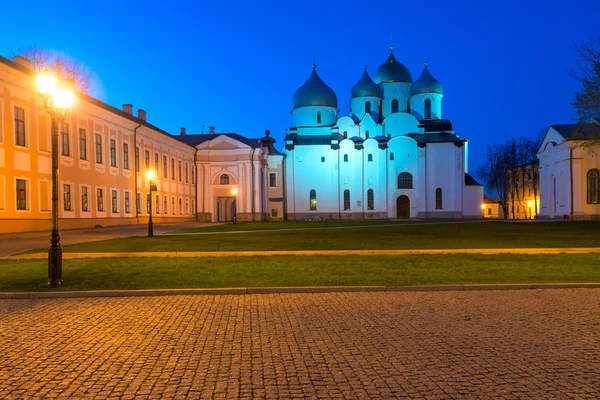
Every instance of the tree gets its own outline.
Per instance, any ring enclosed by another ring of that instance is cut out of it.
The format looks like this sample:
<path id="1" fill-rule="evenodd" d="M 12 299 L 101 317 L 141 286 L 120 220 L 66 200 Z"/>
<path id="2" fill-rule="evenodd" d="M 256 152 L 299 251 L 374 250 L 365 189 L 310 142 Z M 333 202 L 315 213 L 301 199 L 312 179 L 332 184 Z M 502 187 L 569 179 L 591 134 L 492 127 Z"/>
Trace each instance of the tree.
<path id="1" fill-rule="evenodd" d="M 579 91 L 575 92 L 575 98 L 571 105 L 575 108 L 580 123 L 586 123 L 593 119 L 600 123 L 600 37 L 596 41 L 590 40 L 581 44 L 574 45 L 574 50 L 577 56 L 577 67 L 569 71 L 569 75 L 581 84 Z M 574 137 L 573 139 L 588 139 L 582 141 L 582 146 L 592 149 L 600 145 L 600 136 L 581 138 Z"/>
<path id="2" fill-rule="evenodd" d="M 480 166 L 477 171 L 479 176 L 484 180 L 485 184 L 488 189 L 496 192 L 499 198 L 500 205 L 502 208 L 505 220 L 508 216 L 508 203 L 507 203 L 509 187 L 509 156 L 507 153 L 507 146 L 503 144 L 500 145 L 496 144 L 494 145 L 488 145 L 485 154 L 486 161 L 484 165 Z"/>
<path id="3" fill-rule="evenodd" d="M 80 92 L 87 93 L 90 87 L 91 74 L 87 69 L 84 64 L 69 57 L 34 45 L 20 50 L 15 54 L 27 58 L 31 63 L 32 69 L 37 72 L 40 72 L 47 69 L 53 72 L 59 77 L 63 79 L 73 79 L 75 83 L 75 89 Z"/>

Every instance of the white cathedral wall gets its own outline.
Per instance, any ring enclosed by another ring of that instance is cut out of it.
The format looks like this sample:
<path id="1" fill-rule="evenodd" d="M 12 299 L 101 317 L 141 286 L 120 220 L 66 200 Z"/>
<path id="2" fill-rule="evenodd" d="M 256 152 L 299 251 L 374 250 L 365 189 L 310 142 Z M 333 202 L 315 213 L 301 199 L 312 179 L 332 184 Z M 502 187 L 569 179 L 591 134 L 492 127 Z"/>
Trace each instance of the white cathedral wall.
<path id="1" fill-rule="evenodd" d="M 395 218 L 397 217 L 396 203 L 399 196 L 406 195 L 410 200 L 410 218 L 416 218 L 421 204 L 420 200 L 424 196 L 419 194 L 421 187 L 422 177 L 419 173 L 419 149 L 415 141 L 411 138 L 404 136 L 395 136 L 388 143 L 388 152 L 387 156 L 388 162 L 388 186 L 389 190 L 388 205 L 388 218 Z M 398 175 L 403 172 L 407 172 L 412 174 L 413 178 L 413 189 L 398 189 Z M 394 160 L 390 160 L 390 155 L 394 153 Z"/>
<path id="2" fill-rule="evenodd" d="M 331 126 L 335 124 L 337 119 L 338 109 L 333 107 L 311 106 L 297 108 L 292 111 L 294 126 L 299 127 L 314 127 Z M 321 115 L 321 122 L 317 123 L 317 116 L 320 111 Z"/>
<path id="3" fill-rule="evenodd" d="M 482 218 L 483 214 L 482 206 L 483 198 L 483 186 L 465 186 L 463 190 L 462 216 L 468 218 Z"/>
<path id="4" fill-rule="evenodd" d="M 436 144 L 430 143 L 425 148 L 423 168 L 425 168 L 427 205 L 426 214 L 428 218 L 436 217 L 443 218 L 456 218 L 462 216 L 462 212 L 464 177 L 464 168 L 463 161 L 464 147 L 457 147 L 451 143 L 442 143 Z M 442 188 L 442 209 L 436 209 L 436 188 Z"/>
<path id="5" fill-rule="evenodd" d="M 398 102 L 398 112 L 406 112 L 407 108 L 407 102 L 410 97 L 410 91 L 411 83 L 382 83 L 381 86 L 383 90 L 382 116 L 385 118 L 392 114 L 392 101 L 397 98 Z"/>
<path id="6" fill-rule="evenodd" d="M 412 96 L 411 99 L 412 113 L 416 118 L 420 119 L 424 119 L 424 103 L 426 99 L 431 99 L 431 119 L 442 119 L 442 101 L 443 95 L 435 93 L 425 93 Z"/>
<path id="7" fill-rule="evenodd" d="M 366 102 L 371 102 L 371 110 L 370 115 L 375 121 L 379 121 L 379 111 L 381 100 L 376 97 L 362 97 L 351 99 L 350 103 L 351 107 L 351 116 L 354 121 L 361 121 L 366 114 L 365 110 L 365 106 Z"/>

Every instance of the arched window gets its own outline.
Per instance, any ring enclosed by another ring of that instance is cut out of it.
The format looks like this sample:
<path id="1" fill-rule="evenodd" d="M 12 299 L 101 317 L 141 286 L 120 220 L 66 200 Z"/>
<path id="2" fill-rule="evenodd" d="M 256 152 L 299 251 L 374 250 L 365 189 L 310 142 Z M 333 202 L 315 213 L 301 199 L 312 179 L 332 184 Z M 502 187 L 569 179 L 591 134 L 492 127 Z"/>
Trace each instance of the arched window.
<path id="1" fill-rule="evenodd" d="M 343 159 L 344 162 L 348 162 L 348 154 L 344 154 Z"/>
<path id="2" fill-rule="evenodd" d="M 321 112 L 318 112 L 317 115 L 317 123 L 321 123 Z"/>
<path id="3" fill-rule="evenodd" d="M 600 169 L 591 169 L 587 174 L 587 200 L 588 204 L 600 204 Z"/>
<path id="4" fill-rule="evenodd" d="M 350 191 L 346 189 L 344 192 L 344 210 L 350 210 Z"/>
<path id="5" fill-rule="evenodd" d="M 407 172 L 403 172 L 398 175 L 398 189 L 412 189 L 413 187 L 413 179 L 412 174 L 411 174 Z"/>
<path id="6" fill-rule="evenodd" d="M 344 131 L 343 133 L 343 137 L 346 138 L 348 137 L 347 131 Z"/>
<path id="7" fill-rule="evenodd" d="M 316 192 L 313 188 L 313 190 L 310 190 L 310 210 L 312 211 L 317 210 L 317 205 Z"/>
<path id="8" fill-rule="evenodd" d="M 410 115 L 411 111 L 411 105 L 410 100 L 407 100 L 407 113 L 409 113 Z"/>
<path id="9" fill-rule="evenodd" d="M 394 160 L 394 154 L 392 151 L 390 154 L 390 160 Z"/>
<path id="10" fill-rule="evenodd" d="M 231 184 L 230 183 L 230 179 L 229 175 L 225 174 L 222 174 L 220 177 L 220 184 L 225 185 Z"/>
<path id="11" fill-rule="evenodd" d="M 426 99 L 424 103 L 424 118 L 427 119 L 431 119 L 431 101 L 430 99 Z"/>
<path id="12" fill-rule="evenodd" d="M 370 136 L 370 134 L 368 130 L 365 132 L 365 138 L 367 138 L 367 140 Z"/>
<path id="13" fill-rule="evenodd" d="M 442 190 L 441 188 L 437 188 L 436 191 L 436 209 L 442 209 Z"/>
<path id="14" fill-rule="evenodd" d="M 392 102 L 392 113 L 397 113 L 398 111 L 398 101 L 397 99 L 393 99 Z"/>
<path id="15" fill-rule="evenodd" d="M 367 209 L 370 210 L 374 210 L 374 193 L 373 189 L 369 189 L 367 193 Z"/>
<path id="16" fill-rule="evenodd" d="M 365 105 L 365 113 L 367 114 L 371 112 L 371 104 L 370 102 L 366 102 Z"/>
<path id="17" fill-rule="evenodd" d="M 373 156 L 372 154 L 368 154 L 368 162 L 372 162 L 373 160 Z"/>

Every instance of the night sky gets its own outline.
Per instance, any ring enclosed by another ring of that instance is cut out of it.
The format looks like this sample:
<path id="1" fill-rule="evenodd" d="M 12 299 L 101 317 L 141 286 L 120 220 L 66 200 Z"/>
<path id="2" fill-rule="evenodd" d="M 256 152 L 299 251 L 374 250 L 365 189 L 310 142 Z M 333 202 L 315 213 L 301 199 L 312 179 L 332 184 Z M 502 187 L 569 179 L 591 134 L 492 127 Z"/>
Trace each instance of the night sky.
<path id="1" fill-rule="evenodd" d="M 414 81 L 421 74 L 423 61 L 427 61 L 431 72 L 444 86 L 443 117 L 451 120 L 457 133 L 469 140 L 471 173 L 481 163 L 486 144 L 502 141 L 513 136 L 534 135 L 549 124 L 571 123 L 576 115 L 570 105 L 578 84 L 569 77 L 566 71 L 577 64 L 572 44 L 600 37 L 600 1 L 455 1 L 404 2 L 400 1 L 303 1 L 292 4 L 286 1 L 99 2 L 92 6 L 85 2 L 39 1 L 3 2 L 1 12 L 0 54 L 8 58 L 23 47 L 35 44 L 41 47 L 59 50 L 86 64 L 95 77 L 91 95 L 119 108 L 124 102 L 145 109 L 150 123 L 176 135 L 183 126 L 190 133 L 208 132 L 208 127 L 214 125 L 219 133 L 235 132 L 248 137 L 260 137 L 267 128 L 277 140 L 276 146 L 281 149 L 286 129 L 292 122 L 290 111 L 294 92 L 309 76 L 315 53 L 318 74 L 338 95 L 340 116 L 347 115 L 350 89 L 359 80 L 365 63 L 372 75 L 388 56 L 391 32 L 396 58 L 410 69 Z"/>

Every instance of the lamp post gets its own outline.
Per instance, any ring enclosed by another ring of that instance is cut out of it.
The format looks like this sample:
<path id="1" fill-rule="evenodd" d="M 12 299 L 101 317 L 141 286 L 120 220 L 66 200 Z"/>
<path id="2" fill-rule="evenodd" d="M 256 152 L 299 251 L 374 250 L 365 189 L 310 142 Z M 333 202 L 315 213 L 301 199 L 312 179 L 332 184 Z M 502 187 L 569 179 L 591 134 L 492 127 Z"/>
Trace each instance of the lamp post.
<path id="1" fill-rule="evenodd" d="M 233 224 L 236 224 L 237 222 L 237 194 L 238 192 L 236 188 L 232 188 L 231 191 L 231 193 L 234 197 L 233 219 Z"/>
<path id="2" fill-rule="evenodd" d="M 149 209 L 148 232 L 148 237 L 152 237 L 153 235 L 153 231 L 152 210 L 152 192 L 157 190 L 157 186 L 153 180 L 155 179 L 156 175 L 154 171 L 149 169 L 146 173 L 146 177 L 148 178 L 149 182 Z"/>
<path id="3" fill-rule="evenodd" d="M 48 284 L 51 286 L 60 286 L 63 284 L 62 273 L 62 249 L 60 243 L 58 216 L 58 153 L 59 149 L 58 124 L 63 122 L 74 101 L 74 93 L 72 80 L 63 80 L 59 83 L 56 77 L 46 71 L 36 76 L 36 81 L 39 91 L 44 97 L 46 110 L 51 115 L 51 142 L 52 172 L 52 222 L 51 243 L 48 255 Z"/>

